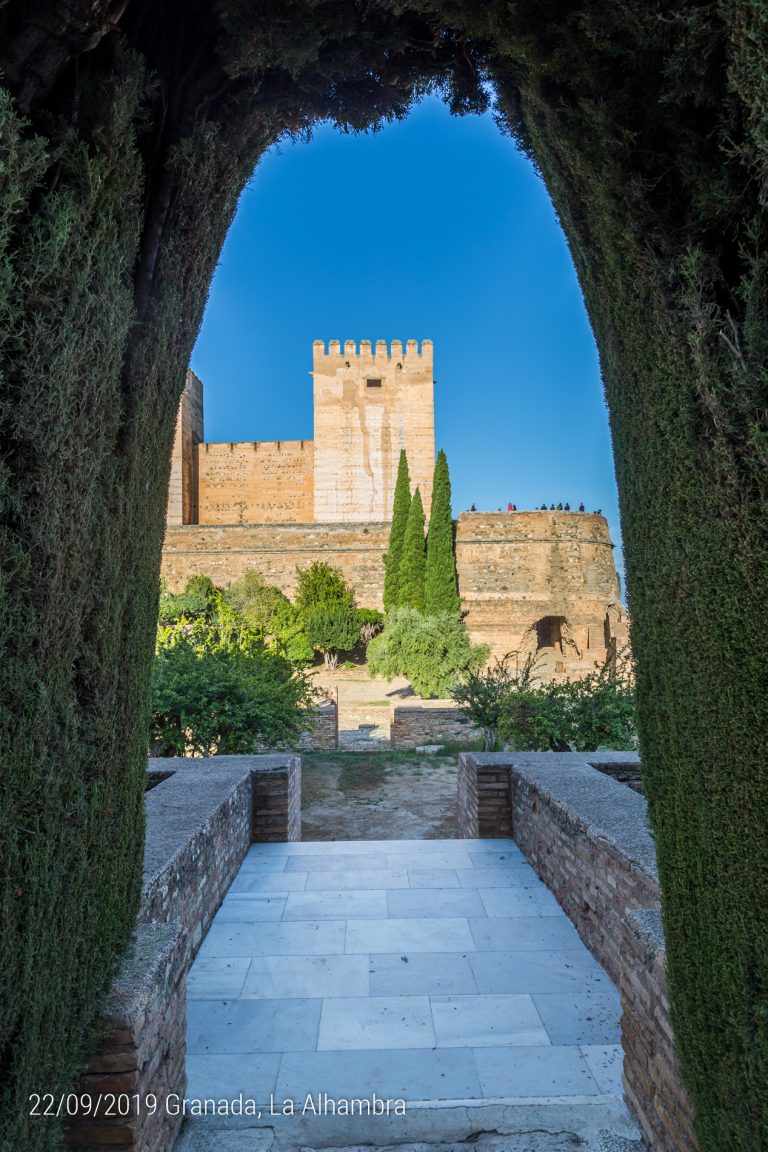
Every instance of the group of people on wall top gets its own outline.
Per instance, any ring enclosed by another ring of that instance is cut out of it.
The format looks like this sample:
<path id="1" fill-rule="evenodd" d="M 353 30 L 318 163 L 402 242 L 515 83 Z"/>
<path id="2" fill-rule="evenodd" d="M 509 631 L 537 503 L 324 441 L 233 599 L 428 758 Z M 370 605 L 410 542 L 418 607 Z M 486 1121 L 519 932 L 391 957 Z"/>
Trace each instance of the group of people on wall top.
<path id="1" fill-rule="evenodd" d="M 583 514 L 586 510 L 583 501 L 579 504 L 578 509 L 572 509 L 568 501 L 564 504 L 561 502 L 556 505 L 552 503 L 547 510 L 547 503 L 543 503 L 538 510 L 545 511 L 577 511 Z M 509 501 L 506 512 L 514 512 L 518 511 L 517 505 Z M 478 512 L 477 506 L 474 502 L 469 509 L 470 512 Z M 593 515 L 602 515 L 602 509 L 595 509 Z M 498 509 L 499 512 L 505 511 L 501 506 Z"/>

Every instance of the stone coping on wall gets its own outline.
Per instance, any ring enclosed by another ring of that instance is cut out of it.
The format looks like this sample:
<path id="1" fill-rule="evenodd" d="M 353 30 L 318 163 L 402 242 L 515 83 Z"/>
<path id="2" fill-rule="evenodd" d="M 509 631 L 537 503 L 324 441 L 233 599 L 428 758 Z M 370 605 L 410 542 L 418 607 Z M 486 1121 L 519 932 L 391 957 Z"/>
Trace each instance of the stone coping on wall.
<path id="1" fill-rule="evenodd" d="M 649 881 L 658 886 L 658 874 L 654 840 L 647 818 L 647 802 L 641 795 L 604 773 L 594 770 L 596 764 L 625 764 L 640 767 L 639 754 L 631 752 L 601 751 L 597 753 L 471 753 L 473 760 L 479 766 L 509 767 L 515 775 L 535 789 L 565 825 L 578 824 L 589 838 L 610 843 L 627 863 L 645 875 Z"/>
<path id="2" fill-rule="evenodd" d="M 639 767 L 638 755 L 624 752 L 576 753 L 503 753 L 462 753 L 459 766 L 459 825 L 462 837 L 512 836 L 540 877 L 547 883 L 585 941 L 620 989 L 622 1010 L 623 1079 L 627 1098 L 650 1148 L 657 1152 L 697 1152 L 693 1129 L 693 1108 L 680 1076 L 669 1012 L 658 872 L 645 797 L 595 767 L 625 764 Z"/>
<path id="3" fill-rule="evenodd" d="M 85 1116 L 85 1105 L 66 1128 L 66 1142 L 82 1151 L 99 1152 L 117 1145 L 129 1152 L 170 1152 L 180 1123 L 169 1118 L 164 1107 L 151 1114 L 145 1105 L 146 1098 L 184 1094 L 185 1080 L 186 973 L 204 934 L 254 838 L 293 839 L 299 836 L 300 798 L 300 759 L 292 753 L 198 759 L 149 759 L 148 772 L 170 774 L 145 794 L 146 830 L 143 888 L 137 926 L 116 978 L 100 1009 L 105 1036 L 76 1089 L 81 1097 L 112 1093 L 127 1103 L 127 1110 L 111 1116 Z"/>

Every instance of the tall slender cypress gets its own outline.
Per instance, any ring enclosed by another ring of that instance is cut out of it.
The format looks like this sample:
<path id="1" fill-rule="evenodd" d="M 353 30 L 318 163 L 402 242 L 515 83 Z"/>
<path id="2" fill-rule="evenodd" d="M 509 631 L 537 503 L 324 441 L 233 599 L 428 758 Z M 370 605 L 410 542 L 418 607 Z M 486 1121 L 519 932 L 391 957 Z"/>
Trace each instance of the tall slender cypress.
<path id="1" fill-rule="evenodd" d="M 402 448 L 400 455 L 394 497 L 388 551 L 384 558 L 385 572 L 383 598 L 385 611 L 396 606 L 399 600 L 399 571 L 408 516 L 411 503 L 410 478 L 406 452 Z"/>
<path id="2" fill-rule="evenodd" d="M 457 615 L 460 611 L 460 599 L 458 595 L 454 547 L 454 537 L 451 504 L 451 488 L 448 464 L 445 451 L 439 450 L 434 470 L 431 509 L 426 550 L 425 585 L 425 610 L 430 616 L 446 611 Z"/>
<path id="3" fill-rule="evenodd" d="M 425 606 L 425 568 L 426 564 L 425 545 L 425 519 L 420 491 L 417 486 L 412 499 L 407 521 L 399 570 L 399 585 L 398 606 L 403 607 L 412 607 L 423 611 Z"/>

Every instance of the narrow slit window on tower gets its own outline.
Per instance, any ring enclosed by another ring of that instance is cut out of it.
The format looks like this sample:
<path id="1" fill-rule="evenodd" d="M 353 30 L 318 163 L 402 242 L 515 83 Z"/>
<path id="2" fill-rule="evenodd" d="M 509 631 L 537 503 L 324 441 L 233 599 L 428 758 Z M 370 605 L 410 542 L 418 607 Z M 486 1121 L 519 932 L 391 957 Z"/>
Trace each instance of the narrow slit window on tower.
<path id="1" fill-rule="evenodd" d="M 382 378 L 369 378 L 365 381 L 368 388 L 382 388 Z"/>

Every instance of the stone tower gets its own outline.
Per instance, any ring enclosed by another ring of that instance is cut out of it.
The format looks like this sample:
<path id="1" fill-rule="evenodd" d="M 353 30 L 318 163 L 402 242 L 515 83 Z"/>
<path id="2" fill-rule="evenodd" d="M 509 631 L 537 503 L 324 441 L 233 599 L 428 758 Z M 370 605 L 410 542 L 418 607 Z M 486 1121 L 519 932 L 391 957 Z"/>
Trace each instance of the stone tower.
<path id="1" fill-rule="evenodd" d="M 435 455 L 434 436 L 433 341 L 424 339 L 420 351 L 416 340 L 391 342 L 389 350 L 386 341 L 360 341 L 359 353 L 356 341 L 330 341 L 327 353 L 324 340 L 316 340 L 313 345 L 314 409 L 314 521 L 322 523 L 341 522 L 380 522 L 390 519 L 400 450 L 406 448 L 413 488 L 419 485 L 428 517 Z"/>

